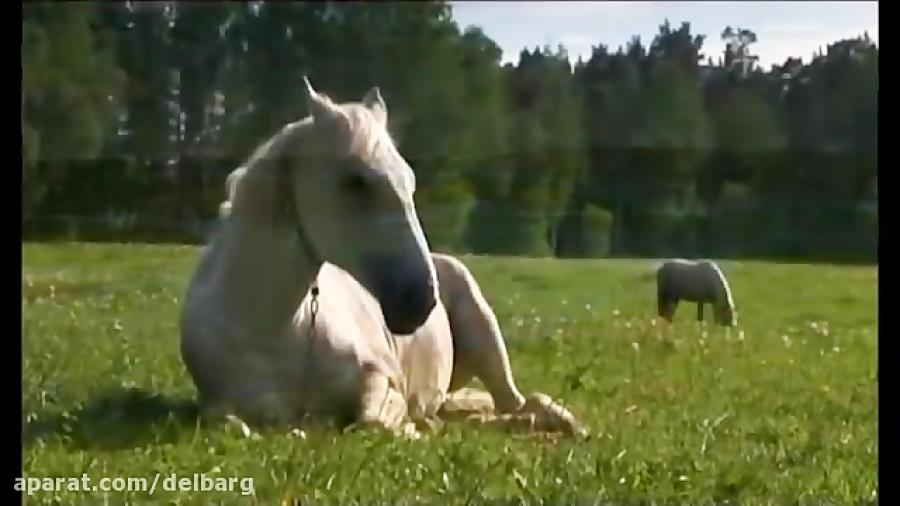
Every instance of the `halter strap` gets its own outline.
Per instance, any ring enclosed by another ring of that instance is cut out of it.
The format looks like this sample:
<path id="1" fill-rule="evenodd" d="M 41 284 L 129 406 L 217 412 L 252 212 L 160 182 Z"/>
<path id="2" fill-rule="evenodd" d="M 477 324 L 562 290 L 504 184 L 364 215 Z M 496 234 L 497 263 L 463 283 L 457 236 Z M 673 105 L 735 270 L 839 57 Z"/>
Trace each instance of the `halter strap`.
<path id="1" fill-rule="evenodd" d="M 298 223 L 295 232 L 300 246 L 309 259 L 319 264 L 323 263 L 323 259 L 317 252 L 310 238 L 309 237 L 298 216 L 297 219 Z M 282 176 L 286 176 L 290 169 L 289 162 L 287 159 L 282 159 L 280 163 L 279 169 Z M 312 286 L 316 286 L 314 281 Z"/>
<path id="2" fill-rule="evenodd" d="M 305 230 L 302 226 L 297 226 L 296 232 L 299 244 L 307 256 L 317 263 L 322 263 L 323 261 L 316 251 L 310 239 Z"/>
<path id="3" fill-rule="evenodd" d="M 317 253 L 309 237 L 302 226 L 298 226 L 296 232 L 299 244 L 309 258 L 310 258 L 316 263 L 320 265 L 324 262 L 322 259 Z M 319 290 L 316 278 L 314 278 L 311 284 L 311 290 L 314 298 L 317 296 Z"/>

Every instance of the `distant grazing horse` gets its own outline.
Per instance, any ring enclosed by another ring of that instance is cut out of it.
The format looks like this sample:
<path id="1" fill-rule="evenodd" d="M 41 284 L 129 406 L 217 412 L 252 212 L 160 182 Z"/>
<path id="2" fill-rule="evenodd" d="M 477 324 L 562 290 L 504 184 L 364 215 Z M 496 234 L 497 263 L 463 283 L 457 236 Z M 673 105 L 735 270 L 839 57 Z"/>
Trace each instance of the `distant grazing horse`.
<path id="1" fill-rule="evenodd" d="M 716 263 L 708 260 L 698 261 L 676 259 L 664 262 L 657 270 L 658 312 L 659 316 L 670 322 L 673 320 L 678 301 L 683 300 L 697 303 L 697 320 L 703 321 L 703 307 L 707 302 L 713 306 L 715 322 L 724 326 L 732 326 L 737 323 L 732 294 L 727 280 Z"/>
<path id="2" fill-rule="evenodd" d="M 544 394 L 521 395 L 514 382 L 506 348 L 497 320 L 470 271 L 455 257 L 430 253 L 413 202 L 416 178 L 387 132 L 387 108 L 376 87 L 358 103 L 338 104 L 316 93 L 304 77 L 304 89 L 312 111 L 311 116 L 283 127 L 227 178 L 228 201 L 220 205 L 221 227 L 201 257 L 186 295 L 181 319 L 183 360 L 197 388 L 202 412 L 216 419 L 231 414 L 253 425 L 298 425 L 320 421 L 379 427 L 416 436 L 416 421 L 435 422 L 437 414 L 477 414 L 476 419 L 575 433 L 582 430 L 570 412 Z M 488 393 L 462 387 L 476 376 L 485 384 Z"/>

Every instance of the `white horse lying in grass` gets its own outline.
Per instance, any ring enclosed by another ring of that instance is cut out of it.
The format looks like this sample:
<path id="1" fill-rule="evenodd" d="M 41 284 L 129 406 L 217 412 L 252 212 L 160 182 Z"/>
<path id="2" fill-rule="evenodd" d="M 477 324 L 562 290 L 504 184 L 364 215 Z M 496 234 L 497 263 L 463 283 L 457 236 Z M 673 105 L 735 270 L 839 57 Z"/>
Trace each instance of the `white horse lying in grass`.
<path id="1" fill-rule="evenodd" d="M 658 314 L 668 322 L 672 321 L 679 301 L 684 300 L 697 303 L 697 321 L 704 321 L 703 308 L 707 302 L 713 306 L 715 322 L 724 326 L 735 326 L 737 322 L 731 289 L 723 273 L 716 263 L 708 260 L 698 261 L 675 259 L 664 262 L 657 270 Z"/>
<path id="2" fill-rule="evenodd" d="M 469 270 L 455 257 L 430 253 L 413 204 L 416 176 L 398 152 L 386 128 L 387 109 L 376 87 L 359 103 L 337 104 L 317 94 L 304 78 L 313 115 L 284 127 L 227 178 L 229 200 L 221 206 L 222 226 L 203 255 L 188 290 L 181 320 L 183 360 L 198 390 L 201 409 L 205 416 L 233 415 L 254 425 L 295 425 L 318 421 L 373 426 L 417 435 L 414 422 L 435 420 L 438 412 L 477 413 L 473 418 L 528 425 L 543 430 L 576 433 L 583 431 L 570 412 L 542 393 L 524 397 L 515 385 L 500 327 Z M 475 376 L 482 381 L 491 395 L 463 387 Z"/>

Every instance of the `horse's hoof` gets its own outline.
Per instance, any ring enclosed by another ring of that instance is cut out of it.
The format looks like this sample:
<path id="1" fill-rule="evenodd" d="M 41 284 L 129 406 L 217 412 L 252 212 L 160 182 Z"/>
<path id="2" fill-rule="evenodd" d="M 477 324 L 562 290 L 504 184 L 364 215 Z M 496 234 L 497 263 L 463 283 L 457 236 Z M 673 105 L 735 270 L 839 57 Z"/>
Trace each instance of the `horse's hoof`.
<path id="1" fill-rule="evenodd" d="M 589 435 L 588 429 L 566 408 L 547 395 L 539 392 L 534 392 L 526 398 L 526 402 L 520 412 L 534 414 L 535 418 L 533 423 L 536 430 L 552 432 L 562 432 L 572 436 L 585 437 Z"/>

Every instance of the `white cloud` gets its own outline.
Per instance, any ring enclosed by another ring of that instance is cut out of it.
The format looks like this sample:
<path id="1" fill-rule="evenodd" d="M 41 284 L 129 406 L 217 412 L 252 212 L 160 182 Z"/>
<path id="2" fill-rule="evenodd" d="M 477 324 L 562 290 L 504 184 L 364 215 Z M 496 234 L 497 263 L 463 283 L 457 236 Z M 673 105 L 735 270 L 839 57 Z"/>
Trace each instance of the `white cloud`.
<path id="1" fill-rule="evenodd" d="M 664 19 L 669 19 L 674 28 L 689 20 L 692 33 L 706 35 L 703 54 L 718 59 L 725 47 L 719 37 L 725 25 L 748 27 L 758 33 L 759 41 L 753 48 L 765 69 L 773 63 L 781 63 L 789 56 L 800 57 L 808 61 L 813 51 L 837 40 L 857 36 L 867 29 L 871 40 L 878 41 L 878 15 L 876 2 L 457 2 L 453 4 L 454 16 L 461 25 L 477 24 L 504 49 L 504 62 L 515 62 L 524 47 L 564 44 L 573 60 L 589 57 L 593 45 L 604 44 L 613 50 L 625 45 L 633 35 L 639 35 L 644 45 L 650 44 Z"/>

